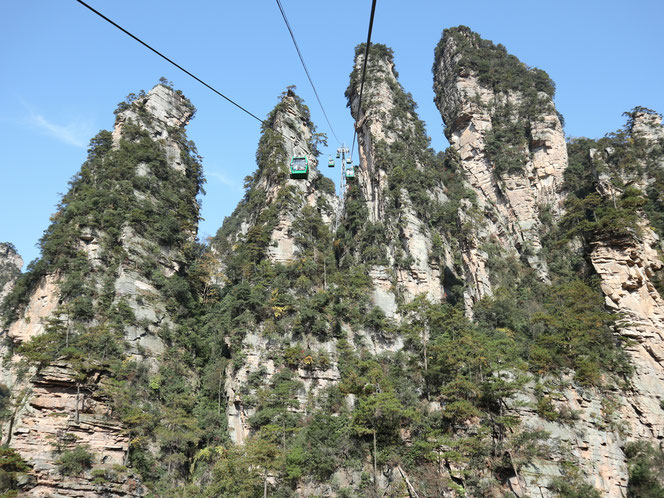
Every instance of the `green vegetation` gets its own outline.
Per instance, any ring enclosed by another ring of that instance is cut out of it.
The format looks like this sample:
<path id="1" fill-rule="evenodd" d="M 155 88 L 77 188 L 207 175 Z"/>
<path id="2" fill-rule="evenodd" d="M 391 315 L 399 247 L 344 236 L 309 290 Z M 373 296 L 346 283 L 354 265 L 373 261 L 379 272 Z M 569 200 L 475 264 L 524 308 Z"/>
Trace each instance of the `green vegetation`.
<path id="1" fill-rule="evenodd" d="M 435 75 L 442 60 L 444 50 L 449 49 L 460 56 L 455 61 L 455 76 L 470 72 L 477 77 L 480 84 L 494 92 L 495 101 L 488 108 L 491 118 L 492 128 L 485 134 L 486 152 L 494 165 L 496 177 L 520 173 L 529 159 L 531 128 L 534 122 L 541 121 L 543 114 L 555 112 L 552 103 L 555 92 L 555 85 L 544 70 L 529 67 L 507 52 L 504 46 L 485 40 L 465 26 L 445 29 L 442 37 L 435 50 L 433 70 Z M 457 119 L 459 110 L 453 110 L 450 116 L 444 116 L 448 122 L 453 122 Z M 487 105 L 478 100 L 475 104 L 481 106 Z"/>
<path id="2" fill-rule="evenodd" d="M 627 443 L 624 452 L 628 462 L 629 479 L 628 483 L 627 496 L 631 498 L 659 498 L 664 497 L 664 452 L 661 447 L 654 446 L 645 441 Z"/>
<path id="3" fill-rule="evenodd" d="M 3 446 L 0 449 L 0 491 L 3 496 L 16 496 L 18 487 L 17 479 L 22 475 L 28 473 L 31 469 L 19 454 L 13 449 Z"/>
<path id="4" fill-rule="evenodd" d="M 65 450 L 57 457 L 56 464 L 61 475 L 78 475 L 91 468 L 94 461 L 94 457 L 89 448 L 85 446 L 79 445 L 71 449 Z"/>
<path id="5" fill-rule="evenodd" d="M 497 237 L 481 241 L 494 293 L 474 305 L 472 321 L 464 307 L 461 252 L 476 243 L 483 216 L 463 178 L 460 156 L 452 149 L 435 154 L 413 101 L 388 70 L 394 60 L 390 48 L 373 45 L 362 110 L 368 121 L 380 120 L 386 139 L 373 141 L 373 167 L 386 173 L 387 185 L 382 199 L 368 199 L 357 181 L 347 191 L 344 217 L 334 229 L 326 220 L 332 209 L 323 194 L 315 204 L 288 181 L 288 149 L 276 126 L 315 129 L 304 102 L 289 87 L 264 124 L 256 156 L 258 170 L 245 180 L 246 195 L 207 247 L 192 241 L 199 213 L 195 198 L 203 183 L 199 158 L 183 133 L 169 130 L 183 148 L 184 174 L 171 169 L 162 146 L 136 123 L 124 123 L 125 138 L 114 145 L 110 134 L 102 131 L 92 142 L 88 158 L 63 198 L 41 242 L 43 258 L 32 264 L 3 305 L 6 325 L 13 321 L 43 277 L 58 275 L 62 302 L 45 325 L 44 333 L 13 348 L 27 364 L 40 369 L 56 361 L 68 363 L 76 390 L 91 392 L 109 404 L 109 417 L 120 422 L 130 442 L 126 468 L 93 468 L 95 456 L 68 433 L 54 442 L 60 474 L 90 476 L 99 486 L 136 472 L 152 494 L 163 496 L 289 496 L 314 488 L 344 496 L 384 496 L 380 475 L 393 479 L 392 495 L 411 493 L 399 476 L 406 475 L 420 496 L 440 496 L 452 490 L 467 496 L 503 496 L 509 481 L 540 460 L 549 458 L 548 434 L 522 424 L 517 412 L 525 391 L 530 397 L 529 407 L 548 422 L 573 425 L 578 415 L 557 402 L 565 382 L 603 395 L 601 422 L 608 429 L 618 431 L 616 394 L 604 395 L 604 390 L 625 387 L 632 369 L 615 330 L 617 317 L 606 310 L 602 294 L 581 252 L 573 255 L 568 242 L 582 239 L 586 248 L 601 239 L 639 236 L 640 212 L 661 212 L 661 192 L 643 191 L 611 178 L 620 193 L 612 197 L 598 191 L 590 151 L 598 142 L 579 140 L 570 144 L 569 199 L 562 222 L 554 225 L 552 213 L 542 208 L 541 219 L 546 231 L 543 251 L 552 281 L 545 283 L 523 260 L 505 257 Z M 471 69 L 499 95 L 520 90 L 527 98 L 513 109 L 508 100 L 492 109 L 494 128 L 486 143 L 498 174 L 517 172 L 527 159 L 530 120 L 535 120 L 555 89 L 544 72 L 527 68 L 511 55 L 462 27 L 445 31 L 462 52 L 461 69 Z M 424 295 L 404 300 L 395 284 L 399 320 L 390 319 L 372 300 L 371 270 L 380 265 L 396 284 L 398 271 L 412 269 L 415 257 L 403 242 L 410 216 L 418 219 L 431 241 L 428 258 L 443 271 L 446 302 L 432 302 Z M 658 448 L 628 444 L 631 496 L 660 496 L 662 456 Z M 157 333 L 163 347 L 156 361 L 140 359 L 141 348 L 127 344 L 128 331 L 149 329 L 140 312 L 143 305 L 157 306 L 163 316 Z M 560 497 L 599 496 L 573 462 L 560 461 L 563 478 L 551 481 L 549 488 Z M 288 234 L 297 249 L 297 259 L 281 264 L 269 260 L 271 235 L 285 212 L 292 216 Z M 626 134 L 613 146 L 620 154 L 602 156 L 607 169 L 641 174 L 640 157 Z M 157 291 L 137 298 L 118 296 L 117 276 L 129 268 Z M 0 481 L 14 491 L 17 475 L 30 470 L 14 451 L 0 452 Z M 141 94 L 130 96 L 118 110 L 136 109 L 139 119 L 149 120 Z M 230 442 L 227 406 L 249 430 L 247 434 L 230 427 L 243 444 Z M 377 88 L 384 84 L 394 97 L 389 113 L 382 114 Z M 0 384 L 0 418 L 11 414 L 10 391 Z M 334 183 L 314 174 L 316 191 L 334 195 Z M 339 469 L 354 475 L 352 488 L 340 487 Z M 356 96 L 359 75 L 355 70 L 347 94 L 349 102 Z M 379 202 L 383 214 L 373 222 L 368 201 Z M 313 152 L 324 137 L 314 133 L 308 145 Z M 164 259 L 177 261 L 172 273 L 164 271 Z M 86 249 L 90 243 L 99 245 L 93 259 Z"/>
<path id="6" fill-rule="evenodd" d="M 492 41 L 482 39 L 479 35 L 465 26 L 444 29 L 443 35 L 435 50 L 433 72 L 437 69 L 446 43 L 453 42 L 456 49 L 462 56 L 458 64 L 459 69 L 469 69 L 475 72 L 482 84 L 491 88 L 497 93 L 501 92 L 516 91 L 523 93 L 543 92 L 553 99 L 555 92 L 555 85 L 546 72 L 536 68 L 530 68 L 513 55 L 509 54 L 502 44 L 494 45 Z"/>

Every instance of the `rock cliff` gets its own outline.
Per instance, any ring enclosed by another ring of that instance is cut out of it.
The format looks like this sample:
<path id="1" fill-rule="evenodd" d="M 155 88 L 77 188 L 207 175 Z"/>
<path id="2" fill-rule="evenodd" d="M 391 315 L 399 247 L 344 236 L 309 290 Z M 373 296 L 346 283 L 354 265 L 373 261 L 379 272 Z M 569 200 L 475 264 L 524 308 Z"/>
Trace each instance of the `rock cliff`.
<path id="1" fill-rule="evenodd" d="M 290 90 L 284 93 L 278 106 L 273 110 L 265 124 L 256 157 L 258 168 L 247 187 L 247 193 L 234 212 L 225 222 L 215 238 L 215 249 L 226 258 L 241 241 L 245 241 L 261 232 L 260 236 L 266 238 L 265 254 L 270 261 L 277 263 L 286 263 L 294 261 L 301 250 L 295 241 L 293 225 L 305 207 L 317 210 L 324 223 L 331 226 L 335 225 L 338 200 L 334 193 L 334 184 L 317 170 L 318 153 L 314 126 L 309 117 L 309 112 L 295 93 Z M 307 157 L 310 169 L 307 180 L 290 178 L 289 168 L 292 157 Z"/>
<path id="2" fill-rule="evenodd" d="M 247 192 L 233 214 L 226 219 L 211 245 L 220 265 L 220 281 L 230 293 L 238 288 L 238 283 L 268 265 L 274 265 L 296 275 L 304 272 L 302 266 L 307 259 L 322 270 L 321 283 L 326 288 L 328 275 L 334 271 L 330 234 L 336 222 L 338 203 L 333 182 L 318 172 L 317 135 L 306 104 L 289 88 L 266 120 L 256 156 L 258 168 L 247 184 Z M 235 344 L 230 345 L 231 355 L 243 358 L 242 365 L 229 365 L 224 386 L 229 430 L 232 441 L 242 443 L 249 437 L 251 430 L 250 418 L 256 414 L 256 402 L 251 400 L 263 385 L 270 385 L 282 368 L 278 360 L 274 358 L 271 349 L 285 347 L 303 340 L 302 351 L 310 351 L 311 355 L 296 353 L 304 358 L 312 358 L 310 363 L 295 360 L 296 371 L 295 378 L 302 382 L 302 388 L 294 395 L 292 410 L 304 412 L 308 399 L 339 379 L 338 369 L 333 366 L 321 368 L 313 364 L 313 358 L 320 355 L 336 355 L 334 344 L 318 339 L 306 328 L 302 338 L 289 327 L 282 331 L 286 336 L 277 342 L 263 322 L 257 322 L 255 330 L 248 332 Z M 265 281 L 270 288 L 271 319 L 277 321 L 288 314 L 291 307 L 282 302 L 289 290 Z M 309 168 L 308 178 L 293 178 L 290 174 L 290 163 L 293 157 L 307 157 Z"/>
<path id="3" fill-rule="evenodd" d="M 23 265 L 23 261 L 21 257 L 16 251 L 13 245 L 8 243 L 0 243 L 0 302 L 8 295 L 11 290 L 16 279 L 20 273 Z"/>
<path id="4" fill-rule="evenodd" d="M 188 246 L 194 243 L 199 210 L 195 199 L 201 180 L 200 164 L 182 130 L 195 111 L 188 100 L 162 83 L 146 94 L 132 95 L 117 108 L 114 133 L 102 131 L 92 140 L 87 161 L 75 176 L 41 242 L 42 258 L 23 275 L 5 303 L 7 336 L 12 342 L 6 346 L 3 379 L 11 391 L 13 411 L 4 427 L 5 443 L 16 450 L 32 469 L 36 484 L 26 494 L 37 496 L 98 496 L 101 491 L 113 496 L 140 496 L 145 488 L 125 473 L 131 441 L 117 411 L 117 368 L 132 360 L 156 370 L 169 330 L 174 328 L 177 311 L 167 288 L 186 268 Z M 90 464 L 81 475 L 68 474 L 58 462 L 78 452 L 92 454 Z M 163 223 L 153 222 L 158 212 Z M 178 213 L 171 217 L 162 215 L 166 212 Z"/>
<path id="5" fill-rule="evenodd" d="M 420 293 L 435 301 L 443 300 L 451 284 L 446 275 L 453 276 L 453 260 L 445 232 L 449 227 L 436 226 L 435 219 L 449 200 L 443 178 L 443 162 L 432 150 L 422 122 L 415 111 L 416 105 L 398 81 L 391 49 L 379 44 L 370 48 L 362 99 L 360 108 L 360 82 L 365 53 L 365 45 L 357 46 L 354 67 L 346 94 L 351 113 L 356 123 L 359 159 L 355 180 L 350 181 L 345 210 L 346 216 L 345 231 L 353 234 L 352 246 L 348 248 L 358 261 L 370 265 L 370 274 L 374 283 L 373 300 L 389 318 L 398 316 L 398 306 L 410 301 Z M 359 208 L 367 212 L 362 226 L 353 226 Z"/>
<path id="6" fill-rule="evenodd" d="M 468 307 L 482 297 L 491 294 L 491 276 L 487 268 L 487 252 L 482 243 L 493 238 L 499 240 L 504 255 L 517 255 L 538 271 L 541 280 L 548 280 L 547 264 L 539 255 L 542 248 L 542 233 L 541 212 L 559 213 L 561 205 L 560 189 L 567 164 L 567 152 L 562 127 L 553 103 L 554 84 L 542 70 L 528 68 L 500 45 L 496 46 L 464 27 L 446 29 L 436 51 L 433 69 L 435 100 L 446 126 L 445 134 L 454 150 L 459 154 L 461 167 L 476 196 L 482 220 L 474 235 L 470 237 L 464 256 L 468 286 L 466 293 L 466 303 Z"/>
<path id="7" fill-rule="evenodd" d="M 318 171 L 318 134 L 305 104 L 290 86 L 264 122 L 256 156 L 257 169 L 246 181 L 246 195 L 206 247 L 195 241 L 199 209 L 196 197 L 203 182 L 200 160 L 183 130 L 195 111 L 189 101 L 166 84 L 127 98 L 118 108 L 114 132 L 99 132 L 40 243 L 43 256 L 19 276 L 21 262 L 10 244 L 0 244 L 0 291 L 4 341 L 0 388 L 1 449 L 0 486 L 30 496 L 283 496 L 638 496 L 664 488 L 660 474 L 664 433 L 664 258 L 664 128 L 659 114 L 641 107 L 630 111 L 626 127 L 599 140 L 565 140 L 553 102 L 554 85 L 543 71 L 527 67 L 505 50 L 463 27 L 446 29 L 434 55 L 434 90 L 451 146 L 443 154 L 433 152 L 412 98 L 399 83 L 392 51 L 383 45 L 371 46 L 362 103 L 358 95 L 365 48 L 358 45 L 346 95 L 359 140 L 356 174 L 339 200 L 332 182 Z M 288 168 L 293 157 L 307 158 L 308 176 L 292 177 Z"/>

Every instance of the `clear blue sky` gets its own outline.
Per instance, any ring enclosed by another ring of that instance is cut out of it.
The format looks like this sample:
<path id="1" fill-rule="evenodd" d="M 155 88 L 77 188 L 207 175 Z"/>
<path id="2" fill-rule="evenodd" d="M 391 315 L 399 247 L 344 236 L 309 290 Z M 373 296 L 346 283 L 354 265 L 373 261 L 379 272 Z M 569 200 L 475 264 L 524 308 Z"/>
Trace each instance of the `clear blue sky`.
<path id="1" fill-rule="evenodd" d="M 207 195 L 203 199 L 201 235 L 213 235 L 243 195 L 243 178 L 253 171 L 260 124 L 150 52 L 72 0 L 25 0 L 4 3 L 0 24 L 0 151 L 0 241 L 14 242 L 26 263 L 39 255 L 35 246 L 68 183 L 85 159 L 88 140 L 101 129 L 112 129 L 114 108 L 128 93 L 150 88 L 164 75 L 190 98 L 199 111 L 187 130 L 204 159 Z M 465 2 L 378 0 L 372 41 L 392 46 L 402 86 L 412 93 L 436 150 L 446 147 L 440 115 L 433 104 L 432 73 L 433 51 L 444 28 L 463 24 L 496 43 L 501 43 L 527 64 L 545 69 L 557 84 L 556 106 L 566 119 L 566 135 L 599 137 L 624 125 L 622 113 L 640 104 L 664 112 L 664 41 L 662 31 L 664 4 L 661 0 L 605 1 L 594 0 L 549 2 L 480 0 Z M 267 115 L 286 86 L 294 84 L 311 109 L 313 121 L 332 138 L 323 158 L 337 146 L 326 124 L 293 47 L 275 1 L 240 2 L 152 0 L 89 0 L 90 4 L 262 118 Z M 365 40 L 371 0 L 281 0 L 335 131 L 342 141 L 352 141 L 352 123 L 343 94 L 351 71 L 354 46 Z"/>

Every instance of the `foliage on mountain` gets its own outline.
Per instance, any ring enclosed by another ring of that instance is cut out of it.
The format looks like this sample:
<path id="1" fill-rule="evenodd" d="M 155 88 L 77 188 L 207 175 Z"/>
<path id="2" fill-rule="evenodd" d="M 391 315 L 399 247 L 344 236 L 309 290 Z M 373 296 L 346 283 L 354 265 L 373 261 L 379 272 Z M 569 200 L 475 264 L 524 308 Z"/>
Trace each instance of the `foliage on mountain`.
<path id="1" fill-rule="evenodd" d="M 625 454 L 627 458 L 629 477 L 627 492 L 627 496 L 631 498 L 658 498 L 664 496 L 664 452 L 661 447 L 655 446 L 645 441 L 629 442 L 625 448 Z"/>
<path id="2" fill-rule="evenodd" d="M 371 47 L 362 111 L 368 120 L 382 120 L 386 137 L 372 141 L 375 166 L 387 173 L 385 216 L 372 223 L 362 189 L 351 183 L 346 193 L 343 218 L 335 228 L 325 221 L 325 195 L 312 206 L 288 182 L 288 159 L 280 125 L 295 127 L 285 116 L 296 113 L 313 133 L 308 147 L 317 155 L 318 136 L 304 102 L 289 87 L 264 123 L 256 155 L 257 171 L 245 180 L 246 195 L 207 246 L 194 242 L 199 205 L 194 201 L 203 184 L 200 159 L 183 134 L 170 129 L 183 149 L 184 174 L 170 168 L 162 145 L 135 123 L 124 124 L 124 136 L 115 146 L 108 131 L 93 138 L 86 162 L 72 181 L 40 243 L 42 255 L 19 280 L 2 308 L 6 325 L 16 318 L 37 284 L 48 274 L 58 278 L 62 302 L 40 335 L 14 348 L 29 365 L 39 368 L 63 360 L 73 371 L 77 388 L 87 387 L 94 371 L 104 377 L 97 393 L 110 401 L 111 417 L 120 422 L 129 438 L 128 469 L 139 474 L 153 494 L 163 496 L 289 496 L 324 485 L 340 496 L 383 496 L 378 484 L 384 476 L 407 475 L 420 496 L 440 496 L 452 490 L 470 496 L 497 496 L 530 465 L 549 455 L 548 434 L 521 423 L 514 409 L 524 391 L 535 394 L 531 409 L 550 423 L 573 423 L 575 414 L 557 406 L 555 389 L 566 381 L 596 392 L 625 387 L 632 369 L 616 332 L 617 318 L 606 310 L 602 294 L 584 258 L 592 242 L 638 236 L 644 212 L 658 231 L 662 230 L 662 176 L 650 166 L 652 153 L 644 155 L 642 139 L 627 129 L 597 141 L 582 139 L 571 141 L 565 213 L 558 224 L 543 207 L 544 250 L 552 282 L 544 282 L 518 257 L 505 257 L 497 237 L 481 241 L 494 292 L 474 306 L 471 320 L 462 305 L 463 281 L 446 275 L 446 302 L 432 302 L 424 295 L 398 301 L 397 319 L 390 318 L 372 302 L 371 267 L 408 268 L 413 260 L 402 243 L 406 210 L 418 219 L 431 238 L 430 260 L 443 266 L 447 246 L 460 255 L 483 221 L 453 149 L 435 155 L 411 97 L 392 77 L 393 52 L 379 43 Z M 517 172 L 528 158 L 529 123 L 539 117 L 556 90 L 545 72 L 527 67 L 498 46 L 461 27 L 446 30 L 435 55 L 438 59 L 446 36 L 459 50 L 458 71 L 473 71 L 481 83 L 501 95 L 492 111 L 493 131 L 485 137 L 488 151 L 499 175 Z M 130 305 L 115 294 L 114 279 L 127 254 L 129 241 L 139 238 L 148 244 L 136 270 L 156 287 L 175 323 L 158 331 L 166 349 L 156 363 L 128 357 L 124 331 L 138 321 Z M 660 450 L 636 442 L 627 446 L 630 496 L 660 496 L 662 456 Z M 283 211 L 295 215 L 288 234 L 299 251 L 294 262 L 276 263 L 267 258 L 272 233 Z M 87 446 L 56 447 L 56 462 L 62 475 L 80 475 L 96 461 Z M 242 445 L 230 442 L 226 413 L 228 380 L 238 382 L 234 403 L 241 403 L 249 433 Z M 562 497 L 598 495 L 571 463 L 564 479 L 554 479 L 548 487 Z M 24 462 L 9 450 L 0 453 L 0 476 L 12 491 L 17 473 L 28 471 Z M 159 257 L 166 250 L 178 251 L 178 270 L 168 278 L 160 268 Z M 395 100 L 388 114 L 381 115 L 377 87 L 384 84 Z M 84 249 L 92 236 L 99 244 L 99 263 L 93 265 Z M 346 95 L 350 104 L 358 90 L 360 67 L 355 67 Z M 266 353 L 257 363 L 247 361 L 248 345 L 260 344 Z M 320 175 L 312 187 L 332 196 L 335 185 Z M 130 96 L 118 112 L 140 105 L 143 95 Z M 646 174 L 650 179 L 645 191 L 635 186 L 637 176 Z M 319 390 L 312 388 L 317 379 L 335 379 Z M 505 97 L 515 90 L 523 94 L 520 103 Z M 352 489 L 338 484 L 347 477 L 352 476 Z M 9 412 L 3 390 L 0 411 Z M 279 187 L 269 199 L 265 185 Z M 454 272 L 462 267 L 457 253 Z M 138 119 L 150 119 L 143 108 Z"/>
<path id="3" fill-rule="evenodd" d="M 664 186 L 664 174 L 660 164 L 664 157 L 664 144 L 647 144 L 643 137 L 633 135 L 632 130 L 634 116 L 641 112 L 654 112 L 643 108 L 636 108 L 625 114 L 628 119 L 625 127 L 598 140 L 582 138 L 570 141 L 568 145 L 569 165 L 565 173 L 565 187 L 570 193 L 565 203 L 566 215 L 560 223 L 568 238 L 580 236 L 584 243 L 605 239 L 615 239 L 639 237 L 643 214 L 647 215 L 650 224 L 660 236 L 664 233 L 661 192 L 660 187 Z M 639 186 L 642 179 L 646 179 L 646 187 Z"/>
<path id="4" fill-rule="evenodd" d="M 494 101 L 489 104 L 481 102 L 478 96 L 471 98 L 472 105 L 479 107 L 487 107 L 491 120 L 492 128 L 485 133 L 486 151 L 494 166 L 496 175 L 499 179 L 506 175 L 519 174 L 530 157 L 529 142 L 532 124 L 541 121 L 543 114 L 555 112 L 552 102 L 555 92 L 555 85 L 546 72 L 537 68 L 531 68 L 509 53 L 502 44 L 495 45 L 489 40 L 485 40 L 465 26 L 444 29 L 442 37 L 435 50 L 433 72 L 437 71 L 445 50 L 452 50 L 451 60 L 454 67 L 455 75 L 471 75 L 476 76 L 480 85 L 489 89 L 494 93 Z M 448 119 L 455 122 L 460 111 L 456 109 Z"/>

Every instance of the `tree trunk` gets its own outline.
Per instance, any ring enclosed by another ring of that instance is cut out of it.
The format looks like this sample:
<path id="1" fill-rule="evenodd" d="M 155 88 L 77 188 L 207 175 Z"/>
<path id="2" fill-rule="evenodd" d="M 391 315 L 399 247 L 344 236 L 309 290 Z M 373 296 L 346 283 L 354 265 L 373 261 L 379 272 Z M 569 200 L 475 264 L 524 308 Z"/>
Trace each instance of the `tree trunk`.
<path id="1" fill-rule="evenodd" d="M 264 476 L 264 485 L 263 494 L 263 498 L 267 498 L 267 474 L 265 471 Z"/>
<path id="2" fill-rule="evenodd" d="M 428 337 L 425 337 L 423 341 L 423 356 L 424 354 L 423 361 L 424 373 L 425 393 L 426 401 L 430 401 L 430 396 L 428 380 L 428 362 L 427 353 Z"/>
<path id="3" fill-rule="evenodd" d="M 377 491 L 377 452 L 376 435 L 376 431 L 374 428 L 373 433 L 373 462 L 374 490 Z"/>
<path id="4" fill-rule="evenodd" d="M 222 372 L 220 369 L 219 375 L 218 394 L 218 408 L 217 412 L 219 416 L 220 413 L 221 401 L 221 390 L 222 376 Z"/>
<path id="5" fill-rule="evenodd" d="M 407 485 L 408 489 L 409 495 L 412 498 L 419 498 L 419 496 L 413 485 L 411 483 L 407 475 L 400 465 L 399 464 L 398 469 Z"/>
<path id="6" fill-rule="evenodd" d="M 79 408 L 80 388 L 80 382 L 77 382 L 76 386 L 77 388 L 76 398 L 76 402 L 75 413 L 76 423 L 79 423 Z"/>

